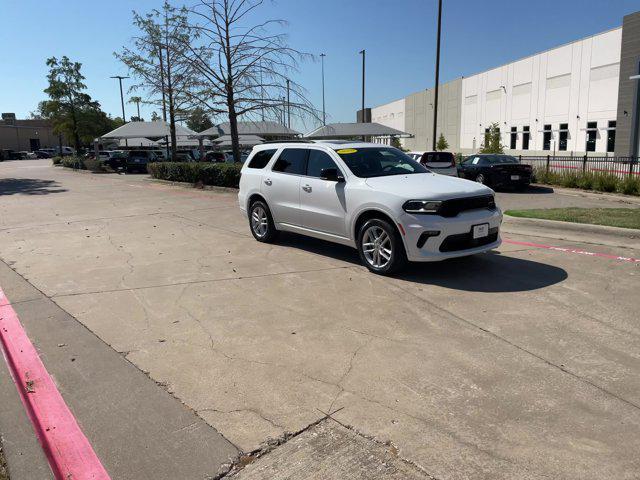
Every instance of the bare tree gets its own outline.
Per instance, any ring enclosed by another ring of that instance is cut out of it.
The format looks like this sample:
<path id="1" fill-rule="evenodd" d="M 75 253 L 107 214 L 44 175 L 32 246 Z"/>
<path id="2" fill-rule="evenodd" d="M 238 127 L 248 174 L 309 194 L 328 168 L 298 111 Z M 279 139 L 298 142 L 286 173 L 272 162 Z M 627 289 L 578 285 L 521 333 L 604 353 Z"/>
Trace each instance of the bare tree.
<path id="1" fill-rule="evenodd" d="M 195 94 L 200 102 L 213 115 L 228 115 L 235 162 L 240 160 L 240 148 L 238 134 L 238 118 L 256 119 L 265 117 L 278 118 L 286 109 L 287 115 L 285 124 L 290 125 L 291 115 L 298 118 L 311 117 L 319 119 L 318 112 L 307 99 L 305 89 L 291 78 L 297 72 L 300 61 L 314 58 L 288 46 L 286 34 L 271 31 L 287 24 L 284 20 L 266 20 L 254 25 L 246 25 L 251 15 L 263 5 L 264 0 L 198 0 L 198 4 L 191 10 L 195 22 L 191 24 L 191 29 L 196 32 L 200 42 L 196 45 L 192 41 L 184 46 L 192 66 L 201 74 L 202 86 Z"/>
<path id="2" fill-rule="evenodd" d="M 133 38 L 132 47 L 125 47 L 114 55 L 125 64 L 133 75 L 139 82 L 131 87 L 130 91 L 145 91 L 149 98 L 143 102 L 162 107 L 163 119 L 167 122 L 167 112 L 170 129 L 172 158 L 176 155 L 176 136 L 175 123 L 182 118 L 184 112 L 191 111 L 194 98 L 192 91 L 200 84 L 198 70 L 193 67 L 186 54 L 191 51 L 190 43 L 198 34 L 191 29 L 188 20 L 188 11 L 184 7 L 177 9 L 165 0 L 160 11 L 156 9 L 143 16 L 133 11 L 133 21 L 141 33 Z"/>

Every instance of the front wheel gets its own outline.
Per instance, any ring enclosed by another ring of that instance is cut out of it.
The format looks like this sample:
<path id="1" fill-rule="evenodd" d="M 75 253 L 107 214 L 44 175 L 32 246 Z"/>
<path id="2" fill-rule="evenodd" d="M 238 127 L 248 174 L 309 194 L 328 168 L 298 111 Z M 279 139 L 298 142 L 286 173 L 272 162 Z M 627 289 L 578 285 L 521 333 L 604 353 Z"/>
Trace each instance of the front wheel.
<path id="1" fill-rule="evenodd" d="M 407 261 L 403 243 L 398 232 L 390 223 L 385 220 L 379 219 L 372 219 L 364 223 L 359 232 L 357 246 L 362 263 L 372 272 L 385 275 L 390 274 L 399 270 L 405 265 Z"/>
<path id="2" fill-rule="evenodd" d="M 266 243 L 270 243 L 274 241 L 278 234 L 269 209 L 267 205 L 262 201 L 258 200 L 251 204 L 249 211 L 249 220 L 251 232 L 256 240 Z"/>
<path id="3" fill-rule="evenodd" d="M 482 174 L 478 174 L 476 177 L 475 181 L 478 183 L 482 184 L 486 184 L 486 179 L 484 175 Z"/>

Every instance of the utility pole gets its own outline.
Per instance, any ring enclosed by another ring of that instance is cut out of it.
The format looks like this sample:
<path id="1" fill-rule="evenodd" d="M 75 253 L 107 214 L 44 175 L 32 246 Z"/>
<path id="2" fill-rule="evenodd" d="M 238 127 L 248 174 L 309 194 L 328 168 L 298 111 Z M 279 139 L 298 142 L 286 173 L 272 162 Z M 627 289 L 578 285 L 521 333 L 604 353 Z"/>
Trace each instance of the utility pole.
<path id="1" fill-rule="evenodd" d="M 286 80 L 287 92 L 287 127 L 289 128 L 291 127 L 290 120 L 290 80 L 288 79 Z"/>
<path id="2" fill-rule="evenodd" d="M 442 6 L 442 0 L 438 0 L 438 12 L 437 35 L 436 65 L 435 72 L 435 81 L 434 104 L 433 131 L 432 147 L 435 152 L 436 146 L 437 141 L 436 137 L 437 133 L 437 120 L 438 104 L 439 82 L 440 47 L 441 37 L 441 28 Z"/>
<path id="3" fill-rule="evenodd" d="M 365 48 L 358 53 L 362 54 L 362 98 L 361 103 L 362 119 L 362 123 L 365 123 L 366 118 L 365 113 L 365 61 L 366 53 Z"/>
<path id="4" fill-rule="evenodd" d="M 326 124 L 326 120 L 325 99 L 325 86 L 324 65 L 324 57 L 327 56 L 323 53 L 320 54 L 321 60 L 322 82 L 322 98 L 323 120 L 323 126 L 327 125 Z"/>

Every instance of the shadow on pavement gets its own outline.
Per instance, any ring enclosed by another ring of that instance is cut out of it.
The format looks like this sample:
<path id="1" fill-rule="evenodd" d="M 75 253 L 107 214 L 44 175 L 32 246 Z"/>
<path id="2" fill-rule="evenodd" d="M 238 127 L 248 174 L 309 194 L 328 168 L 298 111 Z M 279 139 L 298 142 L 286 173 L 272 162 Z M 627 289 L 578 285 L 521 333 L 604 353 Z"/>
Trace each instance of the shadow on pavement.
<path id="1" fill-rule="evenodd" d="M 488 253 L 436 262 L 411 263 L 400 273 L 393 276 L 394 278 L 419 284 L 432 285 L 463 291 L 489 293 L 531 291 L 559 283 L 568 278 L 568 273 L 562 268 L 526 259 L 512 257 L 495 251 Z M 361 265 L 357 251 L 349 247 L 291 233 L 283 233 L 277 243 L 281 245 L 332 258 L 356 265 Z"/>
<path id="2" fill-rule="evenodd" d="M 68 191 L 63 188 L 59 188 L 59 183 L 52 180 L 48 180 L 21 178 L 5 178 L 0 180 L 0 196 L 5 195 L 13 195 L 17 194 L 30 195 L 45 195 L 55 193 L 62 193 Z"/>
<path id="3" fill-rule="evenodd" d="M 567 272 L 562 268 L 526 259 L 512 257 L 495 251 L 489 253 L 431 263 L 417 263 L 409 264 L 405 271 L 395 277 L 399 279 L 427 285 L 434 285 L 457 290 L 487 293 L 532 291 L 562 282 L 569 277 Z"/>

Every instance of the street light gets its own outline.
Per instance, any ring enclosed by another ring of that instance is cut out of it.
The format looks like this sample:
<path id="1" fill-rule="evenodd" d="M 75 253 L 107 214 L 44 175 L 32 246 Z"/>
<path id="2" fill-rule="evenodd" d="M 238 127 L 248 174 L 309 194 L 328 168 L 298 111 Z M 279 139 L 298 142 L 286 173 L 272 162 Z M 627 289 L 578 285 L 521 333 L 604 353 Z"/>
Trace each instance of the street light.
<path id="1" fill-rule="evenodd" d="M 365 49 L 364 49 L 359 52 L 362 56 L 362 98 L 361 103 L 362 119 L 362 123 L 365 123 L 366 118 L 365 115 L 365 61 L 366 53 Z"/>
<path id="2" fill-rule="evenodd" d="M 327 55 L 323 53 L 320 54 L 321 60 L 322 82 L 322 97 L 323 119 L 323 126 L 327 125 L 326 124 L 326 120 L 325 99 L 325 87 L 324 66 L 324 57 Z"/>
<path id="3" fill-rule="evenodd" d="M 121 99 L 122 112 L 122 116 L 124 123 L 127 123 L 126 120 L 124 102 L 122 82 L 123 81 L 121 80 L 131 78 L 127 76 L 111 76 L 110 78 L 119 80 L 120 93 Z"/>
<path id="4" fill-rule="evenodd" d="M 433 125 L 433 136 L 432 143 L 434 152 L 435 151 L 437 142 L 436 138 L 437 130 L 437 116 L 438 104 L 439 82 L 440 49 L 441 31 L 442 2 L 443 0 L 438 0 L 438 12 L 437 35 L 436 65 L 435 72 L 434 112 Z"/>

